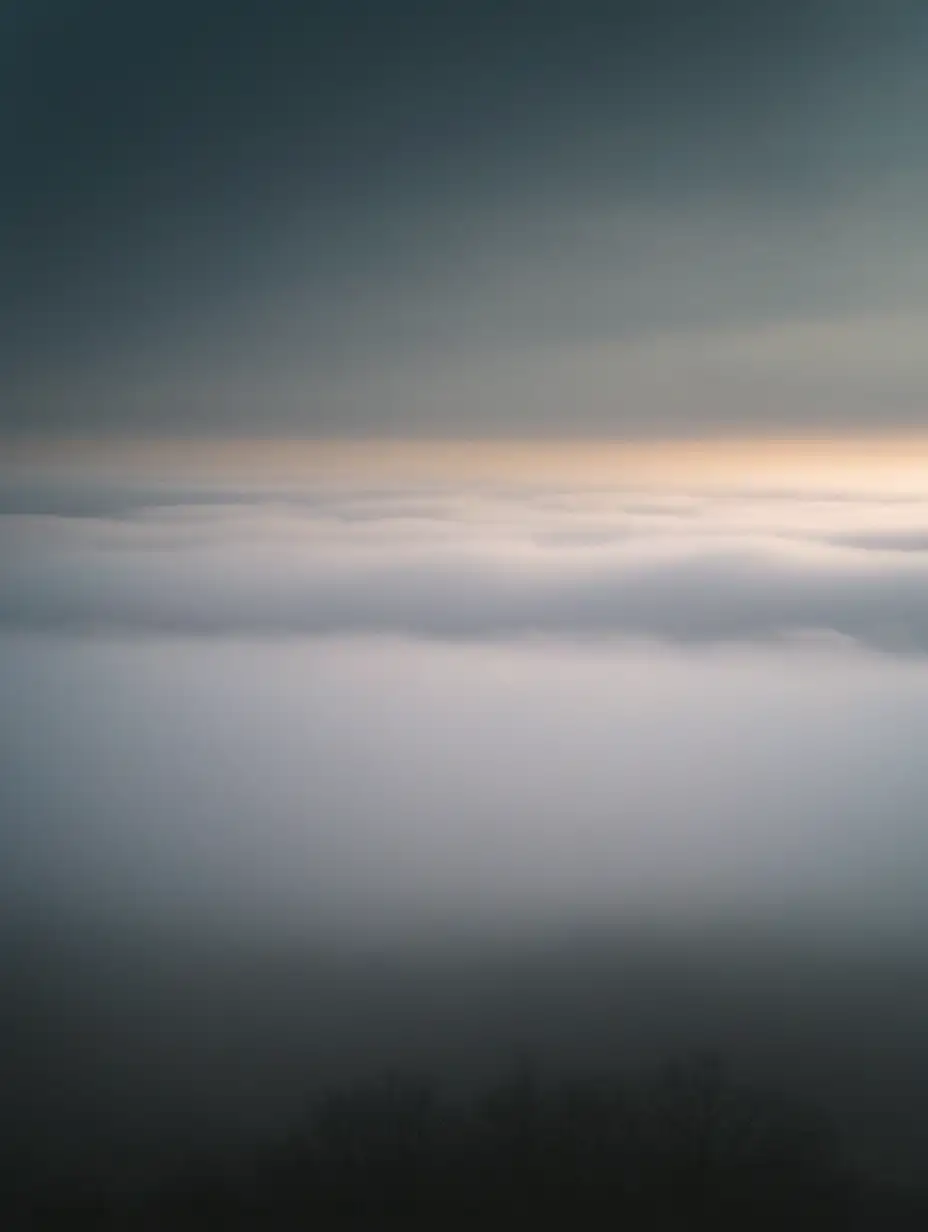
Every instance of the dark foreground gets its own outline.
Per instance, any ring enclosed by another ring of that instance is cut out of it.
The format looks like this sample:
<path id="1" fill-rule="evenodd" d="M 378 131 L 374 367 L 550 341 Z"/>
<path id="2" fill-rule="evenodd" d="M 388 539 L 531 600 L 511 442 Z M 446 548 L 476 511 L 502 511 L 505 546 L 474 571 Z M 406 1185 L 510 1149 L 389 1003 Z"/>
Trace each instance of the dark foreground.
<path id="1" fill-rule="evenodd" d="M 865 1177 L 844 1153 L 838 1134 L 825 1118 L 796 1103 L 737 1082 L 716 1059 L 698 1056 L 630 1081 L 609 1077 L 562 1082 L 542 1080 L 528 1064 L 518 1065 L 491 1087 L 465 1099 L 447 1099 L 426 1081 L 394 1075 L 330 1092 L 314 1102 L 301 1125 L 278 1141 L 225 1158 L 191 1161 L 170 1174 L 132 1184 L 43 1174 L 34 1161 L 7 1160 L 4 1226 L 10 1229 L 186 1229 L 391 1227 L 441 1229 L 614 1226 L 635 1229 L 895 1229 L 928 1227 L 928 1197 Z"/>

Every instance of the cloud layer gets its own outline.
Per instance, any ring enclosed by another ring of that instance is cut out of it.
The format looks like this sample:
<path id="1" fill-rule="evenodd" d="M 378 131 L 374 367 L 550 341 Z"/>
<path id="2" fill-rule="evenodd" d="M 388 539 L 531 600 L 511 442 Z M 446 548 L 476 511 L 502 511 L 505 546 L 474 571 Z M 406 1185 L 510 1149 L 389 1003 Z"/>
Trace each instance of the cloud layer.
<path id="1" fill-rule="evenodd" d="M 520 488 L 353 490 L 279 488 L 137 488 L 10 488 L 0 529 L 5 566 L 0 584 L 0 623 L 7 629 L 276 637 L 362 633 L 458 639 L 629 637 L 695 644 L 818 637 L 848 641 L 885 652 L 928 652 L 928 499 L 914 493 L 766 492 Z"/>

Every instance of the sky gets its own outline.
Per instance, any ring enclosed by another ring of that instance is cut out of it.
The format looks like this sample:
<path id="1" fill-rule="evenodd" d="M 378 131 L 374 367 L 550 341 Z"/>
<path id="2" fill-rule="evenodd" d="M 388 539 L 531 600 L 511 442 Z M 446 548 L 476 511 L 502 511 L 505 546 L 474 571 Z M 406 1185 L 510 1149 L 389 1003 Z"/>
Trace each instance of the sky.
<path id="1" fill-rule="evenodd" d="M 6 1 L 2 11 L 2 289 L 3 435 L 502 438 L 823 434 L 921 430 L 926 376 L 924 219 L 928 16 L 919 0 L 789 0 L 780 3 L 515 0 L 448 4 L 276 0 L 145 4 Z"/>
<path id="2" fill-rule="evenodd" d="M 832 1108 L 860 1154 L 897 1173 L 917 1174 L 928 1129 L 928 914 L 923 889 L 928 708 L 928 308 L 925 247 L 928 11 L 919 0 L 412 3 L 6 1 L 0 15 L 0 988 L 17 1024 L 0 1058 L 7 1121 L 38 1157 L 128 1168 L 186 1147 L 281 1127 L 319 1083 L 396 1065 L 467 1077 L 525 1042 L 553 1067 L 643 1060 L 705 1045 Z"/>

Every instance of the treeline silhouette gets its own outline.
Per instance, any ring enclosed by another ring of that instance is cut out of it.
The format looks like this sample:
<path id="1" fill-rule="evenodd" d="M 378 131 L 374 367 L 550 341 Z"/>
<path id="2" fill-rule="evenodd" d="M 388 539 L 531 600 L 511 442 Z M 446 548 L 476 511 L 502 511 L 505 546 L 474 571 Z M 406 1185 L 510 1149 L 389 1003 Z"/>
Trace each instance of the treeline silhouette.
<path id="1" fill-rule="evenodd" d="M 615 1228 L 652 1229 L 925 1228 L 928 1224 L 928 1201 L 866 1180 L 850 1163 L 828 1118 L 792 1100 L 738 1081 L 717 1057 L 699 1054 L 641 1076 L 559 1080 L 543 1077 L 529 1061 L 516 1062 L 495 1082 L 472 1096 L 450 1099 L 428 1079 L 394 1073 L 324 1092 L 283 1139 L 218 1162 L 190 1162 L 171 1177 L 134 1194 L 117 1196 L 94 1185 L 56 1187 L 21 1195 L 10 1209 L 8 1227 L 225 1229 L 432 1228 L 591 1227 L 607 1219 Z"/>

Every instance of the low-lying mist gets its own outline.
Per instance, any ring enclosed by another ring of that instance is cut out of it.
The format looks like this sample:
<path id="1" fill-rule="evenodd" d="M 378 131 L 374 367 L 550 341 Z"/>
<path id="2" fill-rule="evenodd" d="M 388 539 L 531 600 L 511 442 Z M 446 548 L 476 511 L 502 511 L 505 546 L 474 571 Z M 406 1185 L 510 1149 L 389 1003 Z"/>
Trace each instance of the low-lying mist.
<path id="1" fill-rule="evenodd" d="M 705 1047 L 834 1109 L 861 1154 L 896 1172 L 915 1171 L 927 1126 L 928 909 L 923 896 L 925 770 L 919 734 L 928 725 L 928 666 L 919 655 L 919 501 L 675 493 L 609 504 L 604 494 L 369 494 L 248 497 L 115 507 L 105 492 L 78 510 L 22 496 L 0 525 L 11 569 L 0 600 L 0 785 L 5 1004 L 11 1006 L 7 1114 L 14 1138 L 40 1155 L 132 1170 L 207 1143 L 244 1141 L 281 1128 L 321 1086 L 399 1066 L 469 1085 L 522 1047 L 553 1071 L 648 1062 Z M 700 574 L 694 547 L 722 537 L 750 554 L 758 523 L 822 600 L 806 622 L 782 570 L 732 596 L 724 571 Z M 692 575 L 685 588 L 666 587 L 652 629 L 627 588 L 669 553 Z M 507 587 L 509 620 L 477 635 L 488 562 Z M 575 619 L 575 600 L 592 572 L 609 598 L 595 632 Z M 349 573 L 352 605 L 341 629 L 310 633 L 330 599 Z M 722 636 L 716 615 L 748 597 L 759 615 L 736 641 Z M 836 544 L 840 536 L 903 535 L 906 551 Z M 558 592 L 564 620 L 535 619 Z M 297 597 L 279 588 L 292 576 L 311 580 Z M 441 629 L 416 626 L 421 612 L 441 613 Z M 410 554 L 417 584 L 398 595 Z M 268 612 L 297 613 L 276 627 Z"/>

